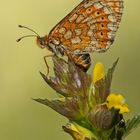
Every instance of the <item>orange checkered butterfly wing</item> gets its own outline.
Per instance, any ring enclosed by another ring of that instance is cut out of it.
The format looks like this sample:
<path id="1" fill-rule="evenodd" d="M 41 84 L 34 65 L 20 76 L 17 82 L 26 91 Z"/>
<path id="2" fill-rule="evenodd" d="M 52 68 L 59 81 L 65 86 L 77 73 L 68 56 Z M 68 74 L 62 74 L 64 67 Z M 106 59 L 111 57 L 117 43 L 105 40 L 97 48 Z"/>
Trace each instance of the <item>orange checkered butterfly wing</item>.
<path id="1" fill-rule="evenodd" d="M 123 8 L 123 1 L 121 0 L 83 0 L 78 6 L 52 29 L 48 37 L 50 42 L 54 45 L 56 46 L 60 46 L 66 50 L 72 53 L 79 54 L 87 53 L 96 51 L 99 52 L 105 51 L 110 47 L 113 42 L 115 38 L 116 32 L 119 26 L 119 24 L 121 20 Z"/>

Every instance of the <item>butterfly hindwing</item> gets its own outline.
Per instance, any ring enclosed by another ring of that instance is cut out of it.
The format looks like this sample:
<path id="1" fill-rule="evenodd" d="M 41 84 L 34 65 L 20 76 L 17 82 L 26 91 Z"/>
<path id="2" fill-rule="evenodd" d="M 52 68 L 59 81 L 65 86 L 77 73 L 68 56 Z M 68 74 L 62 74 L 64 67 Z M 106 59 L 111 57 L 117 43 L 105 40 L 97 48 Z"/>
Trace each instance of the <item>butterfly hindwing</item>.
<path id="1" fill-rule="evenodd" d="M 95 51 L 101 52 L 102 51 L 106 51 L 110 46 L 113 42 L 116 34 L 117 29 L 118 29 L 122 14 L 123 6 L 123 1 L 121 0 L 84 0 L 69 14 L 59 23 L 53 28 L 49 35 L 49 39 L 55 44 L 55 42 L 64 48 L 64 49 L 73 53 L 87 53 Z"/>

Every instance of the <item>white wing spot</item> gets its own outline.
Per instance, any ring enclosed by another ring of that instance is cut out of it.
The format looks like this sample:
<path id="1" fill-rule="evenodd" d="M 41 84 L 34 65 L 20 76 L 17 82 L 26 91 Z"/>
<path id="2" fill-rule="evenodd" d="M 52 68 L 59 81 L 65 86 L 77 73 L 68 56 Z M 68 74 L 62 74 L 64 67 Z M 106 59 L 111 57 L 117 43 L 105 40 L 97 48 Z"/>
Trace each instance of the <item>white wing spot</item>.
<path id="1" fill-rule="evenodd" d="M 99 3 L 97 1 L 94 5 L 96 9 L 99 9 L 103 7 L 104 6 Z"/>
<path id="2" fill-rule="evenodd" d="M 77 14 L 73 14 L 75 15 L 71 15 L 73 16 L 69 18 L 69 21 L 72 22 L 76 20 L 78 16 Z"/>
<path id="3" fill-rule="evenodd" d="M 93 19 L 91 20 L 86 24 L 90 25 L 96 23 L 96 21 L 97 20 Z"/>
<path id="4" fill-rule="evenodd" d="M 89 36 L 93 36 L 94 35 L 93 30 L 89 30 L 87 34 Z"/>
<path id="5" fill-rule="evenodd" d="M 112 10 L 110 8 L 106 7 L 104 7 L 104 10 L 105 14 L 111 14 L 112 12 Z"/>
<path id="6" fill-rule="evenodd" d="M 79 15 L 76 21 L 76 23 L 80 23 L 84 18 L 84 16 L 83 15 Z"/>
<path id="7" fill-rule="evenodd" d="M 90 26 L 90 30 L 91 28 L 92 30 L 96 28 L 95 24 L 93 24 Z"/>
<path id="8" fill-rule="evenodd" d="M 53 44 L 58 45 L 60 44 L 60 41 L 56 40 L 57 39 L 52 39 Z"/>
<path id="9" fill-rule="evenodd" d="M 71 39 L 72 44 L 77 44 L 81 42 L 81 41 L 80 37 L 76 37 Z"/>
<path id="10" fill-rule="evenodd" d="M 83 23 L 91 21 L 93 19 L 91 16 L 86 18 L 81 22 Z"/>
<path id="11" fill-rule="evenodd" d="M 85 4 L 84 5 L 85 8 L 89 7 L 93 5 L 91 2 L 89 2 Z"/>
<path id="12" fill-rule="evenodd" d="M 64 34 L 65 34 L 66 30 L 63 26 L 62 28 L 59 29 L 59 33 Z"/>
<path id="13" fill-rule="evenodd" d="M 109 14 L 108 19 L 112 22 L 117 22 L 117 19 L 114 17 L 116 16 L 110 15 Z"/>
<path id="14" fill-rule="evenodd" d="M 115 12 L 122 13 L 123 12 L 123 8 L 115 7 Z"/>
<path id="15" fill-rule="evenodd" d="M 114 39 L 115 37 L 115 32 L 112 31 L 107 33 L 109 39 Z"/>
<path id="16" fill-rule="evenodd" d="M 82 32 L 81 29 L 75 29 L 75 32 L 77 36 L 81 35 Z"/>
<path id="17" fill-rule="evenodd" d="M 116 23 L 111 23 L 113 22 L 109 23 L 107 24 L 109 25 L 107 25 L 109 29 L 113 31 L 117 31 L 117 27 Z"/>
<path id="18" fill-rule="evenodd" d="M 66 39 L 70 39 L 72 36 L 72 32 L 69 30 L 65 33 L 64 38 Z"/>

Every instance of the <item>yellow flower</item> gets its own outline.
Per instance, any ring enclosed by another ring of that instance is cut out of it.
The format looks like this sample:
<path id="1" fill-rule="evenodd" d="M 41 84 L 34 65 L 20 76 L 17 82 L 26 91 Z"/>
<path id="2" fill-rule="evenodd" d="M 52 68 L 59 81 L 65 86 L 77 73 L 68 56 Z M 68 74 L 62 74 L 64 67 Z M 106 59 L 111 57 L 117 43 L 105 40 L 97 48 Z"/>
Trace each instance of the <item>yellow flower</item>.
<path id="1" fill-rule="evenodd" d="M 119 94 L 118 95 L 114 94 L 110 94 L 107 98 L 106 103 L 107 107 L 109 108 L 107 109 L 110 109 L 114 107 L 115 109 L 119 109 L 120 110 L 119 113 L 121 114 L 129 112 L 129 108 L 128 107 L 126 103 L 125 105 L 125 100 L 123 96 Z"/>
<path id="2" fill-rule="evenodd" d="M 93 71 L 93 82 L 95 83 L 100 80 L 105 78 L 105 76 L 104 65 L 101 63 L 97 63 L 95 66 L 94 70 Z"/>

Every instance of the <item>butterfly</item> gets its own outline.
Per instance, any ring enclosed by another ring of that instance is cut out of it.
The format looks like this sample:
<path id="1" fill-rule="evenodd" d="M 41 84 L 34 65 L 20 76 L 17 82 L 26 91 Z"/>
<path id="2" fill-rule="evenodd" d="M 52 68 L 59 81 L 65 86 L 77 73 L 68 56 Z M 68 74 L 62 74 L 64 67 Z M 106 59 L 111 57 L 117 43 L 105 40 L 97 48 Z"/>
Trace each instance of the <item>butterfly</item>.
<path id="1" fill-rule="evenodd" d="M 37 43 L 40 48 L 46 48 L 56 54 L 66 55 L 70 57 L 76 65 L 86 71 L 89 67 L 91 64 L 90 54 L 88 53 L 95 52 L 104 52 L 109 49 L 112 44 L 114 41 L 121 19 L 123 12 L 123 0 L 84 0 L 65 17 L 53 28 L 52 29 L 49 34 L 44 36 L 45 37 L 40 37 L 35 31 L 27 27 L 20 25 L 19 26 L 19 27 L 28 29 L 35 33 L 35 35 L 30 35 L 24 36 L 18 39 L 19 42 L 22 38 L 33 36 L 37 36 Z"/>

